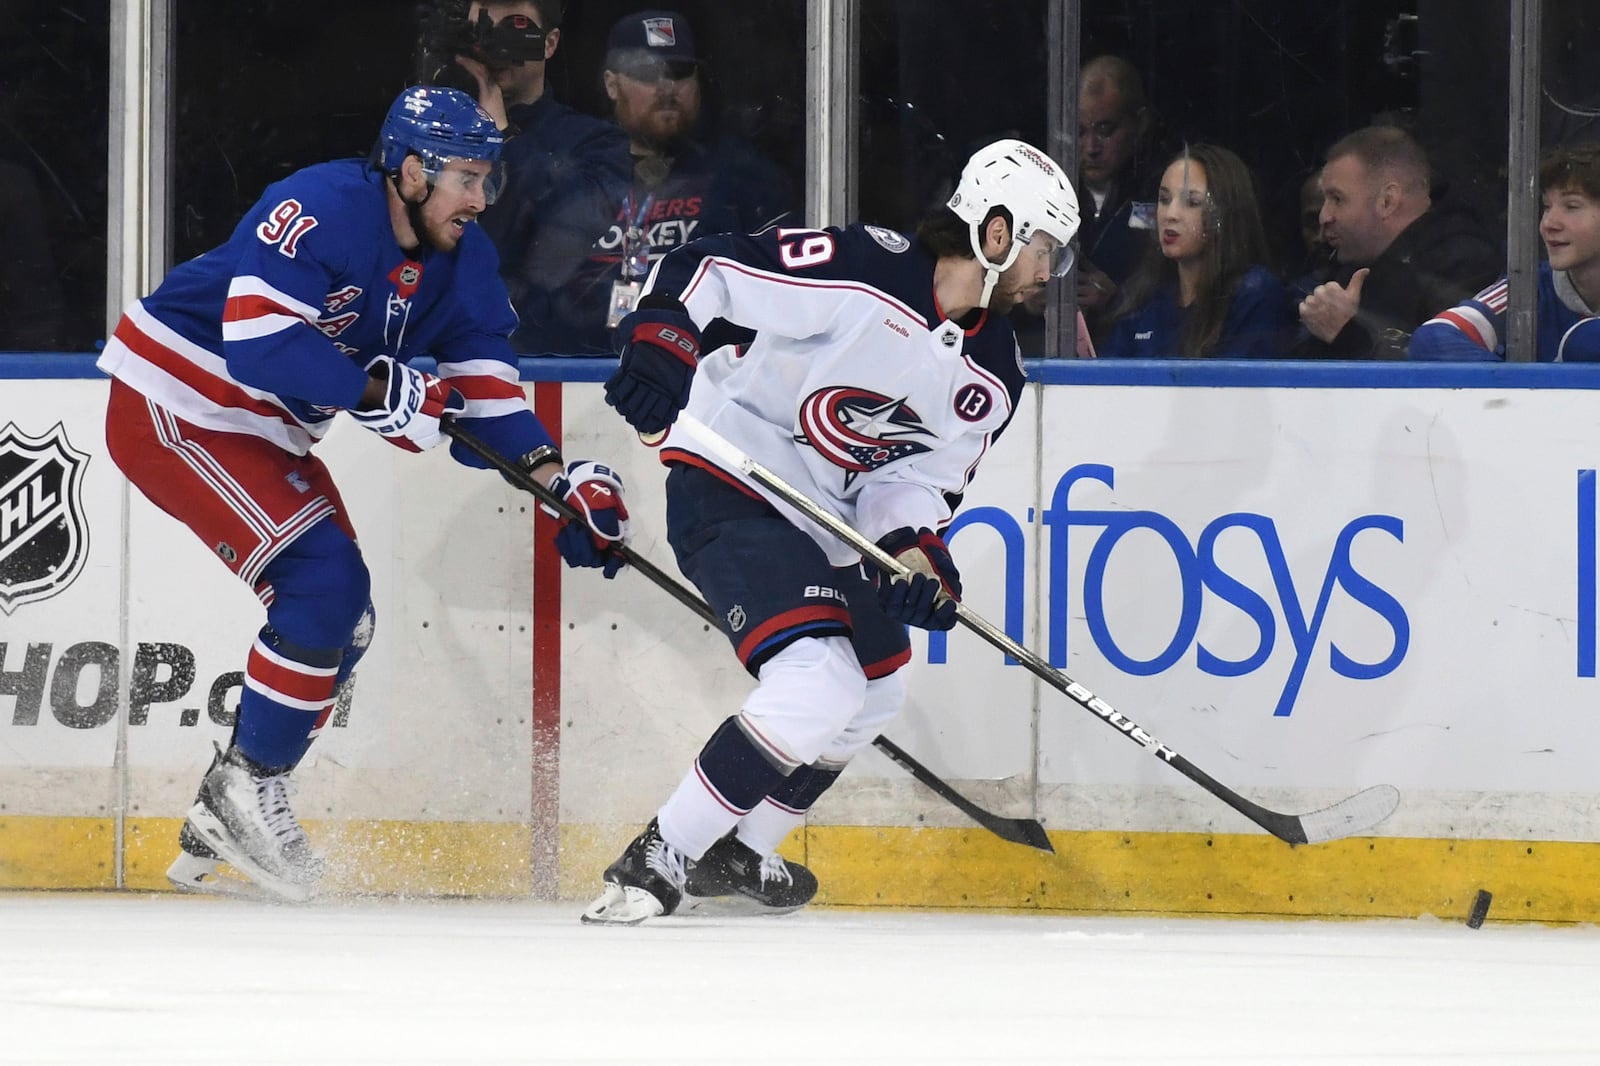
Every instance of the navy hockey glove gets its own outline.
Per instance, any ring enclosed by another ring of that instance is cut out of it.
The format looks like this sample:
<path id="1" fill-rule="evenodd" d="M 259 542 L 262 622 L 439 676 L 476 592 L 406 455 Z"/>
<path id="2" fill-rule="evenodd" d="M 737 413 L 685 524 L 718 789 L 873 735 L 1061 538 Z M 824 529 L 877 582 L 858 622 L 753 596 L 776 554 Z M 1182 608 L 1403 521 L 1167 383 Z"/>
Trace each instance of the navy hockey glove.
<path id="1" fill-rule="evenodd" d="M 368 368 L 368 376 L 386 381 L 386 394 L 380 407 L 364 410 L 350 410 L 350 414 L 357 422 L 390 440 L 395 445 L 414 452 L 430 449 L 444 442 L 440 427 L 441 418 L 447 415 L 459 415 L 465 411 L 466 403 L 461 393 L 436 376 L 418 371 L 387 356 L 379 356 Z"/>
<path id="2" fill-rule="evenodd" d="M 902 526 L 880 538 L 877 545 L 912 571 L 903 579 L 891 577 L 879 571 L 875 578 L 880 605 L 889 617 L 906 624 L 929 630 L 948 630 L 956 624 L 957 606 L 962 591 L 959 573 L 943 540 L 929 528 L 915 530 Z"/>
<path id="3" fill-rule="evenodd" d="M 630 532 L 629 516 L 623 497 L 623 488 L 620 476 L 606 466 L 596 462 L 579 460 L 568 464 L 565 473 L 556 477 L 550 485 L 551 491 L 563 498 L 582 518 L 565 521 L 554 541 L 564 560 L 572 567 L 603 567 L 603 577 L 610 579 L 626 564 L 624 558 L 611 549 L 624 543 Z"/>
<path id="4" fill-rule="evenodd" d="M 700 332 L 679 301 L 668 296 L 645 296 L 639 307 L 621 320 L 615 334 L 620 356 L 619 367 L 605 384 L 605 399 L 639 433 L 656 434 L 666 430 L 688 402 L 692 380 L 700 353 Z"/>

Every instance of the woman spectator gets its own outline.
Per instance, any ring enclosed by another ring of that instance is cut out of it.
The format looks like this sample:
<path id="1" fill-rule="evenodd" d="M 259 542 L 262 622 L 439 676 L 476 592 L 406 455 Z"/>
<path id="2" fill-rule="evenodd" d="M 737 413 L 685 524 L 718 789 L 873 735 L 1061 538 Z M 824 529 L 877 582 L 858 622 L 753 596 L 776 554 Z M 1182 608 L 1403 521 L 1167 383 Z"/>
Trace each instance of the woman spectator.
<path id="1" fill-rule="evenodd" d="M 1221 147 L 1197 143 L 1170 161 L 1163 174 L 1158 195 L 1156 236 L 1159 242 L 1130 280 L 1100 355 L 1113 358 L 1268 358 L 1280 356 L 1289 322 L 1289 307 L 1282 285 L 1265 263 L 1267 258 L 1264 230 L 1250 172 L 1236 155 Z"/>

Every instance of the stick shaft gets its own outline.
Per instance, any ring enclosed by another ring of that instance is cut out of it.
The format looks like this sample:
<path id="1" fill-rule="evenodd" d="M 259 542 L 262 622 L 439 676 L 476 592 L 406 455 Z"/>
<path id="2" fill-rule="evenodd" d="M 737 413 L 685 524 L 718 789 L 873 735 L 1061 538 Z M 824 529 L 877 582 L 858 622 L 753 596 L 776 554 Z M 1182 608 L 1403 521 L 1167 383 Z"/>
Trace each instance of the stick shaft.
<path id="1" fill-rule="evenodd" d="M 1007 841 L 1054 852 L 1042 825 L 1035 820 L 1010 818 L 994 814 L 978 806 L 886 737 L 878 736 L 872 743 L 925 786 L 994 834 Z M 518 487 L 534 495 L 540 502 L 564 519 L 582 521 L 576 510 L 525 470 L 510 461 L 468 430 L 453 421 L 444 423 L 443 432 L 489 464 Z M 689 609 L 706 623 L 716 626 L 718 621 L 710 606 L 692 591 L 628 546 L 623 544 L 613 548 L 637 571 Z"/>
<path id="2" fill-rule="evenodd" d="M 1291 844 L 1333 839 L 1329 823 L 1345 819 L 1343 836 L 1370 826 L 1357 824 L 1376 815 L 1373 825 L 1389 812 L 1379 813 L 1392 795 L 1397 806 L 1399 794 L 1387 785 L 1367 790 L 1328 809 L 1354 808 L 1348 816 L 1338 815 L 1308 825 L 1308 819 L 1263 808 L 1223 784 L 1069 676 L 1054 667 L 962 603 L 957 606 L 957 621 L 990 644 L 1020 662 L 1031 672 L 1152 755 L 1160 759 L 1258 825 Z M 678 424 L 688 430 L 693 440 L 731 468 L 739 470 L 890 575 L 903 578 L 909 570 L 871 540 L 689 414 L 680 414 Z"/>

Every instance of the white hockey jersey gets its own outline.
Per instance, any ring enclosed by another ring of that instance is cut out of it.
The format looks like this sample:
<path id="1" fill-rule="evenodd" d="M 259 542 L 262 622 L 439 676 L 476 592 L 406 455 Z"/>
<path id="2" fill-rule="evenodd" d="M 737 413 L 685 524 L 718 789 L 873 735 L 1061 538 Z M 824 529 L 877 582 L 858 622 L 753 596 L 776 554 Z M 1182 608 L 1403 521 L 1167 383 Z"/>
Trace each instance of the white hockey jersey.
<path id="1" fill-rule="evenodd" d="M 704 335 L 706 351 L 695 377 L 687 412 L 874 541 L 900 526 L 943 530 L 983 456 L 1010 421 L 1025 375 L 1009 321 L 983 311 L 968 329 L 945 318 L 934 294 L 934 259 L 913 240 L 893 230 L 857 225 L 840 230 L 775 229 L 753 236 L 729 234 L 703 238 L 670 253 L 657 264 L 645 291 L 678 296 Z M 766 498 L 814 538 L 837 567 L 857 563 L 856 552 L 739 474 L 720 465 L 687 428 L 675 426 L 662 444 L 661 460 L 717 468 Z M 716 344 L 735 335 L 745 343 Z"/>

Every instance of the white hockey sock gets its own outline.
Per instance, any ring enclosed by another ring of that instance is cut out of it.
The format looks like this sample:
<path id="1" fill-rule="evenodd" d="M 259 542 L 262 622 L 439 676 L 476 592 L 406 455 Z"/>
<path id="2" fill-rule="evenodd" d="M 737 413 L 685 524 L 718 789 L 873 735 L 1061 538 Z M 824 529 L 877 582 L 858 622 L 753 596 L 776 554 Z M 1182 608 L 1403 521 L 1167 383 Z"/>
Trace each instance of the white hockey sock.
<path id="1" fill-rule="evenodd" d="M 785 839 L 804 822 L 805 812 L 794 811 L 764 799 L 738 823 L 737 837 L 741 842 L 763 856 L 774 854 Z"/>
<path id="2" fill-rule="evenodd" d="M 659 828 L 663 839 L 691 859 L 698 860 L 710 846 L 727 833 L 740 820 L 741 814 L 724 803 L 701 778 L 696 765 L 685 776 L 672 794 L 658 811 Z"/>

